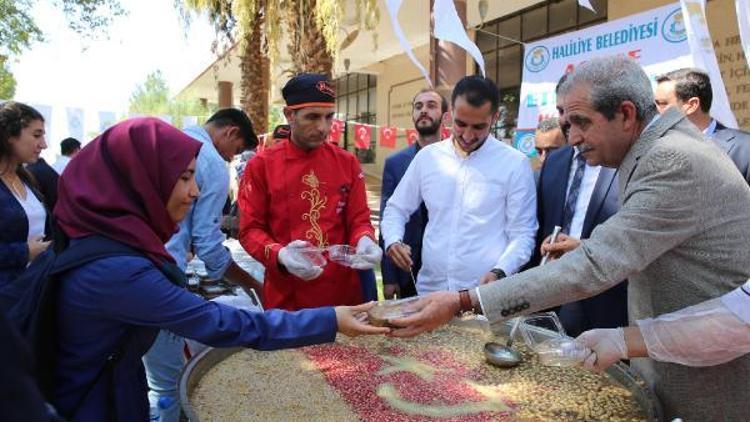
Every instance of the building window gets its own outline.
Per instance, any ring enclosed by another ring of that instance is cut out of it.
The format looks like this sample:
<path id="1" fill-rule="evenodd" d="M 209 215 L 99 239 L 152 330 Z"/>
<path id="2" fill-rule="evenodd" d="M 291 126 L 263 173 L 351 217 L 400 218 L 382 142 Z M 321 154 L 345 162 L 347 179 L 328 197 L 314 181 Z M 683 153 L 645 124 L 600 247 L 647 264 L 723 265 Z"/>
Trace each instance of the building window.
<path id="1" fill-rule="evenodd" d="M 372 124 L 376 124 L 376 101 L 377 79 L 375 75 L 359 74 L 348 74 L 335 80 L 337 91 L 336 107 L 338 118 L 348 122 L 347 129 L 343 135 L 343 147 L 355 153 L 361 163 L 375 163 L 377 135 L 373 129 L 369 149 L 354 149 L 354 122 L 358 122 Z"/>
<path id="2" fill-rule="evenodd" d="M 477 34 L 476 42 L 485 59 L 486 75 L 494 81 L 500 88 L 501 114 L 493 134 L 499 139 L 512 139 L 517 123 L 517 117 L 522 76 L 523 52 L 522 46 L 512 40 L 530 42 L 567 32 L 577 30 L 607 21 L 608 0 L 592 0 L 591 3 L 598 12 L 594 13 L 587 9 L 578 7 L 577 0 L 548 0 L 542 4 L 528 8 L 488 23 L 481 27 Z M 478 66 L 475 71 L 479 73 Z"/>

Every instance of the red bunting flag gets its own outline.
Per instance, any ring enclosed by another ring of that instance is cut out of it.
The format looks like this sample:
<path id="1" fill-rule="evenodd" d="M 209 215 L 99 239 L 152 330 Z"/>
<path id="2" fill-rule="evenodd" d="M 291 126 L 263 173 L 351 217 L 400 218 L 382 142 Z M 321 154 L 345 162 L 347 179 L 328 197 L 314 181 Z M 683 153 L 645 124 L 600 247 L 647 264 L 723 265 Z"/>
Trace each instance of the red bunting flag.
<path id="1" fill-rule="evenodd" d="M 451 137 L 452 129 L 443 125 L 441 125 L 441 140 Z"/>
<path id="2" fill-rule="evenodd" d="M 331 129 L 329 135 L 329 142 L 330 142 L 338 146 L 340 143 L 341 136 L 343 132 L 344 126 L 344 121 L 337 119 L 333 119 Z"/>
<path id="3" fill-rule="evenodd" d="M 395 148 L 396 146 L 397 127 L 393 126 L 382 126 L 379 130 L 379 138 L 380 146 L 390 148 Z"/>
<path id="4" fill-rule="evenodd" d="M 363 124 L 355 124 L 354 128 L 355 134 L 355 147 L 359 149 L 369 149 L 370 145 L 371 133 L 370 127 Z"/>
<path id="5" fill-rule="evenodd" d="M 418 139 L 418 133 L 416 129 L 406 129 L 407 143 L 410 146 L 414 144 Z"/>

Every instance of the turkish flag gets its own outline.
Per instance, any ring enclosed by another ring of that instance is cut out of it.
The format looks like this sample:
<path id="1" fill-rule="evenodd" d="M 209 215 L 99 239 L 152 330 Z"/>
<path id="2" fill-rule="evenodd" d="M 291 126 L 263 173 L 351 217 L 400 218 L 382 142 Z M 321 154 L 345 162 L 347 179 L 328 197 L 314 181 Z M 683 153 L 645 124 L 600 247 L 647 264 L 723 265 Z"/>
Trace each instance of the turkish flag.
<path id="1" fill-rule="evenodd" d="M 380 146 L 390 148 L 396 148 L 396 143 L 397 127 L 391 126 L 382 126 L 379 130 L 379 136 Z"/>
<path id="2" fill-rule="evenodd" d="M 406 129 L 407 141 L 408 145 L 410 146 L 414 144 L 418 139 L 418 133 L 416 129 Z"/>
<path id="3" fill-rule="evenodd" d="M 441 139 L 446 139 L 450 137 L 451 135 L 452 129 L 443 125 L 441 127 Z"/>
<path id="4" fill-rule="evenodd" d="M 355 124 L 354 128 L 355 134 L 355 147 L 359 149 L 369 149 L 370 145 L 371 133 L 370 127 L 363 124 Z"/>
<path id="5" fill-rule="evenodd" d="M 340 143 L 341 136 L 343 132 L 344 126 L 344 120 L 334 119 L 332 121 L 331 129 L 329 135 L 329 142 L 330 142 L 338 146 Z"/>

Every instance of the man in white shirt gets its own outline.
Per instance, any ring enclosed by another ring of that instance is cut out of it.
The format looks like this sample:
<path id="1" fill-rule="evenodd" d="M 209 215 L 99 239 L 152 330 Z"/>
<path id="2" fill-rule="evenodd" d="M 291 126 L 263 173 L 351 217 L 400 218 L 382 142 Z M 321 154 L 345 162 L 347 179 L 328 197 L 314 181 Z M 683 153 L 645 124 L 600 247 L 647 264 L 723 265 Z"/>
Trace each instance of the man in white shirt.
<path id="1" fill-rule="evenodd" d="M 72 158 L 81 150 L 81 143 L 74 138 L 69 137 L 60 142 L 61 154 L 55 162 L 52 167 L 60 176 L 63 171 Z"/>
<path id="2" fill-rule="evenodd" d="M 478 76 L 467 76 L 457 83 L 452 94 L 453 122 L 453 137 L 424 147 L 412 162 L 386 206 L 380 228 L 388 255 L 395 264 L 406 271 L 412 266 L 412 259 L 409 248 L 402 243 L 405 224 L 423 201 L 430 215 L 423 240 L 422 266 L 417 278 L 417 289 L 419 294 L 443 290 L 459 290 L 473 287 L 517 272 L 530 259 L 537 227 L 535 182 L 528 159 L 521 153 L 491 136 L 490 131 L 498 119 L 499 91 L 491 80 Z"/>
<path id="3" fill-rule="evenodd" d="M 677 106 L 694 125 L 719 146 L 732 160 L 747 182 L 750 184 L 750 133 L 743 131 L 725 127 L 722 123 L 714 119 L 710 115 L 713 94 L 710 79 L 707 73 L 702 70 L 693 68 L 682 68 L 656 77 L 657 85 L 654 95 L 657 112 L 662 113 L 671 106 Z"/>

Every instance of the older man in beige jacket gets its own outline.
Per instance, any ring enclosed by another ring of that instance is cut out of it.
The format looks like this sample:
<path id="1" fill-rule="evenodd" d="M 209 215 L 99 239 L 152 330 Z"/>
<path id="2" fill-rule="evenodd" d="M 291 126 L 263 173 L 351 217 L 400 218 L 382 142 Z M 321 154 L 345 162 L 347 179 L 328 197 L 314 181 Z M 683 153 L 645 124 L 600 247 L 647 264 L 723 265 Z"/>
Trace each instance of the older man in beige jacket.
<path id="1" fill-rule="evenodd" d="M 617 167 L 622 208 L 576 248 L 552 263 L 469 291 L 432 293 L 419 302 L 420 313 L 392 322 L 402 327 L 391 334 L 398 336 L 416 335 L 446 322 L 459 310 L 483 312 L 492 323 L 591 296 L 609 288 L 623 279 L 629 279 L 629 317 L 632 321 L 674 311 L 721 295 L 741 285 L 750 275 L 750 189 L 730 160 L 674 108 L 657 119 L 649 78 L 634 61 L 620 56 L 592 60 L 576 68 L 562 89 L 565 100 L 565 116 L 571 124 L 570 142 L 582 151 L 589 164 Z M 745 421 L 750 413 L 750 356 L 746 356 L 711 368 L 694 368 L 644 359 L 633 359 L 632 364 L 652 386 L 662 403 L 667 418 L 681 417 L 686 421 Z"/>

